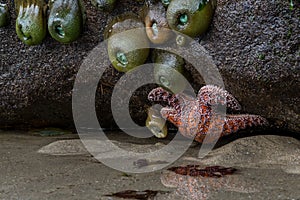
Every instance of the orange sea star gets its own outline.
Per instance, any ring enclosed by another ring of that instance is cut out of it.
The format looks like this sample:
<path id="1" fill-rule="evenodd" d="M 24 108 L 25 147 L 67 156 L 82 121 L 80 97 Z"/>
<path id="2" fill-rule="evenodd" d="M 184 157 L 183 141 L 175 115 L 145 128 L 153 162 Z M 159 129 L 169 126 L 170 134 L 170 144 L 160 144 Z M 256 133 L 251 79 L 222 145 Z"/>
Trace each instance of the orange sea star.
<path id="1" fill-rule="evenodd" d="M 161 109 L 161 115 L 166 119 L 178 127 L 180 133 L 186 137 L 193 138 L 197 141 L 202 143 L 205 137 L 208 133 L 215 134 L 215 132 L 209 132 L 210 129 L 216 127 L 220 127 L 221 134 L 216 136 L 221 136 L 228 135 L 242 129 L 253 126 L 266 125 L 268 120 L 258 115 L 239 114 L 233 115 L 221 115 L 216 112 L 218 105 L 222 105 L 234 110 L 240 110 L 241 106 L 235 98 L 225 90 L 222 89 L 216 86 L 206 85 L 200 89 L 196 99 L 183 93 L 176 94 L 172 94 L 160 87 L 152 90 L 147 97 L 150 101 L 166 103 L 168 106 Z M 219 138 L 213 136 L 206 142 L 212 142 Z"/>

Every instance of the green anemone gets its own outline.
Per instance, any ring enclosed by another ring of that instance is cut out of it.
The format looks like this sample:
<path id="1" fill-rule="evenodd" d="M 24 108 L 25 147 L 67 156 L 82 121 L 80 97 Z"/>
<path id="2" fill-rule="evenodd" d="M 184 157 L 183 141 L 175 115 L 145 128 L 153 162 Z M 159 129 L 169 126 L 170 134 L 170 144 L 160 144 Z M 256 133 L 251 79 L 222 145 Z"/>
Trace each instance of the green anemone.
<path id="1" fill-rule="evenodd" d="M 159 138 L 164 138 L 166 137 L 168 132 L 167 129 L 166 120 L 161 117 L 160 112 L 156 109 L 152 107 L 148 109 L 148 116 L 146 122 L 146 126 L 153 134 L 154 135 Z"/>
<path id="2" fill-rule="evenodd" d="M 149 42 L 145 31 L 143 22 L 140 19 L 133 15 L 121 15 L 112 20 L 112 22 L 106 27 L 105 32 L 105 37 L 108 41 L 108 55 L 111 62 L 114 68 L 122 72 L 126 72 L 133 69 L 138 66 L 144 64 L 148 56 L 149 52 Z"/>
<path id="3" fill-rule="evenodd" d="M 152 59 L 155 64 L 154 65 L 154 76 L 156 83 L 168 90 L 174 93 L 179 93 L 183 91 L 186 87 L 187 83 L 186 79 L 184 75 L 182 75 L 186 73 L 184 67 L 185 63 L 184 59 L 179 56 L 169 52 L 156 49 L 153 51 L 153 55 Z"/>
<path id="4" fill-rule="evenodd" d="M 24 42 L 27 45 L 36 45 L 41 43 L 45 37 L 46 35 L 46 23 L 45 10 L 44 12 L 45 5 L 43 0 L 14 0 L 17 13 L 16 26 L 16 32 L 20 40 Z"/>
<path id="5" fill-rule="evenodd" d="M 172 35 L 167 21 L 166 14 L 166 10 L 162 3 L 161 2 L 157 2 L 154 4 L 150 3 L 145 6 L 143 10 L 145 12 L 143 13 L 145 16 L 144 21 L 146 28 L 146 32 L 149 39 L 152 43 L 159 44 L 163 43 L 167 41 L 171 38 Z"/>
<path id="6" fill-rule="evenodd" d="M 50 11 L 48 22 L 48 29 L 51 36 L 56 40 L 62 43 L 70 43 L 74 41 L 79 38 L 82 32 L 86 17 L 85 10 L 82 0 L 54 0 L 49 3 Z"/>
<path id="7" fill-rule="evenodd" d="M 186 1 L 178 0 L 173 0 L 168 7 L 167 12 L 167 19 L 170 27 L 175 30 L 191 37 L 195 37 L 200 35 L 204 33 L 209 27 L 213 17 L 214 11 L 214 0 L 184 0 Z"/>

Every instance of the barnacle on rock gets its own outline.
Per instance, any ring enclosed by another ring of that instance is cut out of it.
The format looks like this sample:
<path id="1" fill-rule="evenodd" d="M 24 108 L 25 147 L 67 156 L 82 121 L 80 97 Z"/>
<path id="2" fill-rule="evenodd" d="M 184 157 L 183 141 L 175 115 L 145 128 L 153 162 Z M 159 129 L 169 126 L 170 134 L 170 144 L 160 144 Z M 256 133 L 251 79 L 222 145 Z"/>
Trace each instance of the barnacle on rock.
<path id="1" fill-rule="evenodd" d="M 50 9 L 50 13 L 48 23 L 48 29 L 51 36 L 56 40 L 62 43 L 70 43 L 74 41 L 78 38 L 82 32 L 86 17 L 85 10 L 82 0 L 51 0 L 49 4 Z"/>
<path id="2" fill-rule="evenodd" d="M 180 0 L 173 0 L 168 7 L 167 14 L 167 19 L 170 27 L 175 30 L 187 35 L 191 37 L 195 37 L 200 35 L 204 33 L 208 28 L 212 20 L 214 11 L 214 4 L 215 6 L 214 0 L 188 0 L 184 1 Z"/>
<path id="3" fill-rule="evenodd" d="M 46 35 L 46 23 L 45 10 L 44 12 L 45 5 L 43 0 L 15 0 L 15 6 L 17 14 L 16 25 L 16 32 L 19 38 L 27 45 L 34 45 L 39 44 L 42 42 Z"/>

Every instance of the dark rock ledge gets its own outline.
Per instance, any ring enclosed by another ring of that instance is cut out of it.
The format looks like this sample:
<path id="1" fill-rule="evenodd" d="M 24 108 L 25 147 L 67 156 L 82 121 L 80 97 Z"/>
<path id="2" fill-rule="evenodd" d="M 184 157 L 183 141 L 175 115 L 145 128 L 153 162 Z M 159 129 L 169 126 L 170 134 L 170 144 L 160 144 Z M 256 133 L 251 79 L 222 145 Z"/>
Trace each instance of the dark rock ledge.
<path id="1" fill-rule="evenodd" d="M 300 52 L 299 48 L 300 38 L 300 6 L 298 1 L 294 1 L 294 9 L 290 10 L 288 1 L 277 0 L 273 1 L 253 0 L 219 0 L 212 27 L 201 43 L 210 53 L 221 73 L 227 90 L 231 92 L 240 102 L 243 107 L 243 113 L 259 114 L 269 119 L 282 129 L 295 132 L 300 132 L 299 116 L 300 112 Z M 0 127 L 5 128 L 35 127 L 52 126 L 69 127 L 73 126 L 71 102 L 72 89 L 76 75 L 82 61 L 87 55 L 103 38 L 103 30 L 109 18 L 123 12 L 137 12 L 142 3 L 125 0 L 121 0 L 115 11 L 110 15 L 95 10 L 91 5 L 90 1 L 86 1 L 88 20 L 83 36 L 77 41 L 68 45 L 61 45 L 48 36 L 40 46 L 28 47 L 18 40 L 14 30 L 15 16 L 13 7 L 10 2 L 11 22 L 8 27 L 0 29 Z M 110 98 L 113 86 L 122 75 L 109 66 L 100 83 L 96 106 L 102 126 L 109 127 L 115 127 L 110 112 Z M 147 93 L 151 88 L 147 87 L 138 91 L 132 99 L 131 112 L 133 118 L 142 125 L 146 117 L 145 110 L 149 105 L 146 100 Z M 194 85 L 200 86 L 201 77 L 193 76 Z M 194 70 L 188 67 L 191 73 Z"/>

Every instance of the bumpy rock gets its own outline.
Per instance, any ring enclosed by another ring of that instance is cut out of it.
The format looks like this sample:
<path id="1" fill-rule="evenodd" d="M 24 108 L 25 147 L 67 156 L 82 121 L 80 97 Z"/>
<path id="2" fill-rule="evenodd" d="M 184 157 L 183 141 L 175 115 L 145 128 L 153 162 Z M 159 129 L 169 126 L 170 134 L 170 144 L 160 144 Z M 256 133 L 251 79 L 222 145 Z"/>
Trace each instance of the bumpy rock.
<path id="1" fill-rule="evenodd" d="M 267 135 L 265 136 L 256 136 L 244 138 L 239 139 L 209 153 L 209 155 L 200 161 L 208 165 L 228 165 L 249 168 L 272 169 L 280 168 L 281 169 L 288 173 L 300 174 L 300 144 L 299 140 L 289 137 Z"/>
<path id="2" fill-rule="evenodd" d="M 239 1 L 227 0 L 219 0 L 212 28 L 207 37 L 203 42 L 204 47 L 208 50 L 216 63 L 222 75 L 226 87 L 240 102 L 246 112 L 259 114 L 268 118 L 273 118 L 280 127 L 284 126 L 291 131 L 300 132 L 300 93 L 300 33 L 299 22 L 300 6 L 299 2 L 295 2 L 293 10 L 290 9 L 289 1 L 240 0 Z"/>
<path id="3" fill-rule="evenodd" d="M 243 112 L 261 115 L 276 122 L 291 131 L 300 132 L 299 118 L 300 90 L 299 78 L 300 74 L 299 60 L 300 56 L 299 43 L 300 39 L 299 18 L 300 11 L 298 2 L 294 2 L 294 9 L 290 10 L 289 1 L 226 0 L 219 0 L 218 5 L 210 31 L 206 34 L 201 43 L 211 54 L 222 75 L 227 90 L 237 98 L 243 107 Z M 143 2 L 137 1 L 121 0 L 111 15 L 98 11 L 86 0 L 85 4 L 87 9 L 87 22 L 82 38 L 68 45 L 62 45 L 48 36 L 40 46 L 27 47 L 18 40 L 14 30 L 14 23 L 0 30 L 0 127 L 33 126 L 37 127 L 48 126 L 59 126 L 68 127 L 73 125 L 71 101 L 73 84 L 78 70 L 82 61 L 88 54 L 103 38 L 103 30 L 108 20 L 113 16 L 128 11 L 137 13 Z M 114 85 L 122 75 L 111 67 L 108 67 L 99 84 L 97 95 L 96 107 L 101 125 L 107 127 L 115 127 L 110 110 L 110 99 Z M 150 106 L 146 99 L 151 87 L 145 87 L 136 92 L 132 98 L 130 108 L 133 119 L 140 124 L 145 124 L 147 108 Z M 199 89 L 203 83 L 200 76 L 194 75 L 194 83 Z M 10 10 L 13 22 L 16 20 L 15 11 L 10 4 Z M 192 68 L 188 67 L 190 73 L 195 72 Z"/>
<path id="4" fill-rule="evenodd" d="M 0 29 L 0 127 L 8 128 L 12 127 L 17 128 L 53 126 L 60 127 L 73 127 L 71 98 L 74 81 L 78 70 L 83 60 L 96 45 L 103 40 L 103 31 L 106 24 L 111 18 L 119 13 L 130 12 L 128 11 L 137 13 L 143 2 L 133 1 L 122 1 L 112 14 L 108 15 L 99 11 L 88 1 L 83 1 L 87 8 L 87 23 L 84 28 L 84 32 L 78 40 L 68 45 L 63 45 L 53 39 L 48 35 L 42 44 L 36 46 L 28 47 L 21 43 L 18 39 L 14 29 L 14 24 L 16 17 L 13 1 L 9 3 L 12 20 L 11 25 Z M 99 117 L 102 126 L 109 127 L 114 126 L 110 112 L 109 104 L 113 86 L 122 75 L 117 72 L 110 66 L 100 66 L 107 68 L 99 87 L 96 106 L 99 113 L 105 113 Z"/>

